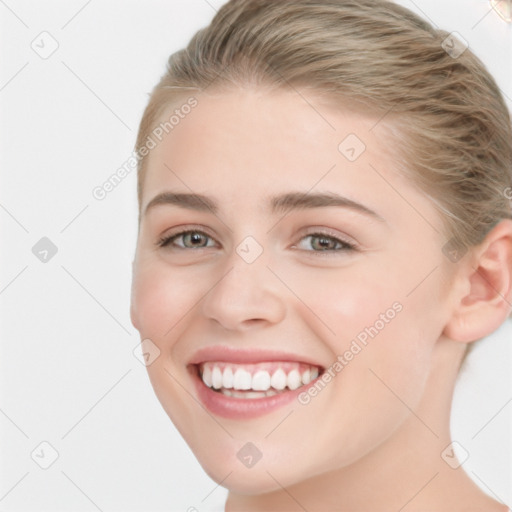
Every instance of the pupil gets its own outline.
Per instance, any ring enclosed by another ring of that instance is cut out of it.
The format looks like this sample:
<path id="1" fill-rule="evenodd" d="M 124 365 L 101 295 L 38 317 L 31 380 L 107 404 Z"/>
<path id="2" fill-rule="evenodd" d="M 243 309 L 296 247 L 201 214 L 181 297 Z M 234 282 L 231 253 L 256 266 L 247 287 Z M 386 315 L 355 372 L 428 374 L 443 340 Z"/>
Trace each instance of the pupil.
<path id="1" fill-rule="evenodd" d="M 318 244 L 322 249 L 328 248 L 330 245 L 330 239 L 323 237 L 325 238 L 317 238 Z"/>
<path id="2" fill-rule="evenodd" d="M 197 233 L 191 235 L 191 240 L 193 244 L 194 245 L 198 245 L 201 241 L 201 235 Z"/>

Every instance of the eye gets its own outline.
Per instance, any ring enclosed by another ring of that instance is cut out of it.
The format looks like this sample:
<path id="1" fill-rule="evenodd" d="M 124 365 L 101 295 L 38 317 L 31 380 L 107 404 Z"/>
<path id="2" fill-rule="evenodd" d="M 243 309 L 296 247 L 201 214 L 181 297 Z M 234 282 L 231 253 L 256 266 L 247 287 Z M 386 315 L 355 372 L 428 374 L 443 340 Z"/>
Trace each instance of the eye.
<path id="1" fill-rule="evenodd" d="M 173 246 L 173 248 L 182 249 L 200 249 L 215 246 L 215 243 L 211 237 L 202 231 L 194 230 L 186 230 L 162 238 L 156 243 L 160 247 L 164 247 Z M 210 245 L 209 241 L 213 241 Z M 178 240 L 182 243 L 177 243 Z"/>
<path id="2" fill-rule="evenodd" d="M 310 252 L 320 252 L 327 253 L 356 251 L 357 248 L 355 244 L 348 242 L 327 233 L 315 232 L 302 237 L 298 244 L 294 245 L 292 248 Z M 203 231 L 189 229 L 168 235 L 159 239 L 156 245 L 160 247 L 167 247 L 180 250 L 193 249 L 199 249 L 215 247 L 216 243 L 214 239 Z"/>
<path id="3" fill-rule="evenodd" d="M 345 252 L 356 251 L 357 249 L 355 245 L 326 233 L 317 232 L 309 234 L 303 237 L 300 242 L 293 247 L 310 252 Z"/>

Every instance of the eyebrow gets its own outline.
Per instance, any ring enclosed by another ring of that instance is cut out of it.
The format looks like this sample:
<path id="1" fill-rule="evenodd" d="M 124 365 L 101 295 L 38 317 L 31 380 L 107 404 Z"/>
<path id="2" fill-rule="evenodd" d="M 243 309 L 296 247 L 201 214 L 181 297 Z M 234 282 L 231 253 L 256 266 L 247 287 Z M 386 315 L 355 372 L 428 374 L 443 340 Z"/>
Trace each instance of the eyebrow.
<path id="1" fill-rule="evenodd" d="M 270 209 L 272 213 L 287 213 L 294 210 L 320 208 L 321 207 L 343 207 L 374 218 L 382 222 L 386 221 L 381 215 L 362 204 L 340 195 L 332 193 L 312 193 L 292 192 L 270 198 Z M 149 202 L 144 211 L 144 216 L 149 210 L 162 205 L 172 205 L 191 210 L 217 213 L 219 209 L 217 203 L 211 198 L 204 195 L 189 193 L 179 193 L 165 192 L 156 196 Z"/>

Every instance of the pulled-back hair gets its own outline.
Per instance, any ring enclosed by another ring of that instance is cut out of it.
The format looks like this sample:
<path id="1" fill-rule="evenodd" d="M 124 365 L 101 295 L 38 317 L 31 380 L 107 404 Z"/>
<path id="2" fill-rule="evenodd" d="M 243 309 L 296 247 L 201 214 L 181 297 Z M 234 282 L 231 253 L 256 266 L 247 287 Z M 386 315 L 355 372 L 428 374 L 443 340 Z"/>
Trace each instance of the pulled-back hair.
<path id="1" fill-rule="evenodd" d="M 479 244 L 492 227 L 505 218 L 512 218 L 512 132 L 510 116 L 498 86 L 481 61 L 446 31 L 438 30 L 405 8 L 385 0 L 231 0 L 220 9 L 209 26 L 196 33 L 187 47 L 169 57 L 167 71 L 153 91 L 141 122 L 136 147 L 138 155 L 138 194 L 140 208 L 147 157 L 140 150 L 165 109 L 191 94 L 191 89 L 200 92 L 209 87 L 218 90 L 255 85 L 273 88 L 304 87 L 325 94 L 341 106 L 360 105 L 391 125 L 396 159 L 396 170 L 408 176 L 432 201 L 443 219 L 446 238 L 455 247 L 467 248 Z"/>

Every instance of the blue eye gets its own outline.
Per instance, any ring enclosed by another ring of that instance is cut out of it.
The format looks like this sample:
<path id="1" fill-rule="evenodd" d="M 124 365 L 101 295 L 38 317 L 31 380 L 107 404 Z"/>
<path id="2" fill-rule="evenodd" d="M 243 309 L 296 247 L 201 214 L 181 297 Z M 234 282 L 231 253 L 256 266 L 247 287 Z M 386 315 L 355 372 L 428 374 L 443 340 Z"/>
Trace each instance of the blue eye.
<path id="1" fill-rule="evenodd" d="M 158 245 L 161 247 L 165 247 L 171 245 L 180 249 L 188 249 L 203 248 L 215 246 L 215 243 L 208 245 L 208 240 L 212 240 L 211 237 L 201 231 L 189 230 L 190 231 L 185 231 L 163 238 L 158 241 Z M 182 244 L 176 244 L 175 241 L 181 239 Z"/>

